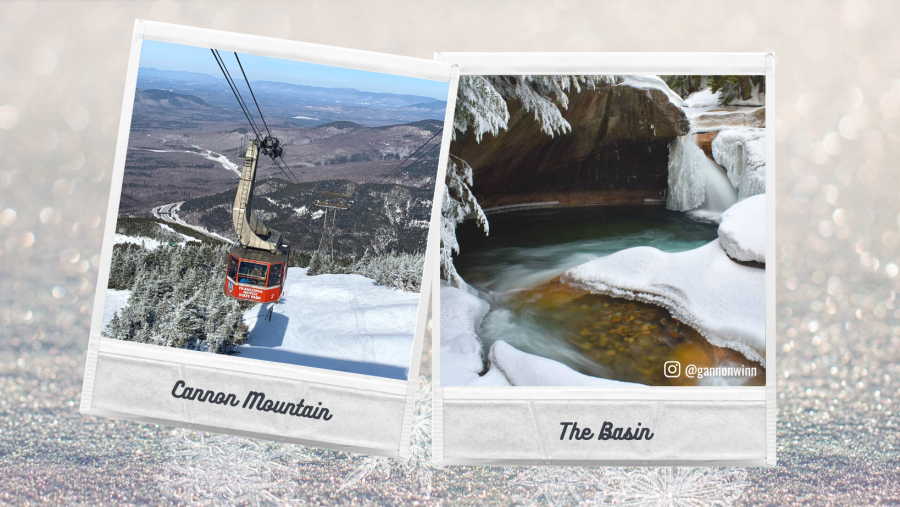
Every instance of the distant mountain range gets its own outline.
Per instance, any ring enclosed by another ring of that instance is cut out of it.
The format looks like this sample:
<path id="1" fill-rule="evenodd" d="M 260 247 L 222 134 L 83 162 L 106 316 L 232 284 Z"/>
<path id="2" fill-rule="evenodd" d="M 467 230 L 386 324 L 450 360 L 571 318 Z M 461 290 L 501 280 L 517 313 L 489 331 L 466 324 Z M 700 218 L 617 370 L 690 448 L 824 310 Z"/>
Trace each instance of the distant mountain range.
<path id="1" fill-rule="evenodd" d="M 415 95 L 369 92 L 348 88 L 332 88 L 300 85 L 268 81 L 251 81 L 254 93 L 267 120 L 279 120 L 305 126 L 313 126 L 338 121 L 350 121 L 367 126 L 377 126 L 406 123 L 428 119 L 443 120 L 447 102 L 428 97 Z M 141 66 L 138 76 L 137 88 L 144 93 L 140 100 L 180 100 L 179 104 L 194 109 L 205 106 L 221 108 L 220 114 L 230 120 L 236 115 L 243 116 L 231 90 L 224 78 L 201 73 L 163 70 Z M 167 97 L 158 92 L 168 92 L 179 94 L 183 98 Z M 246 91 L 241 80 L 238 85 L 241 91 Z M 212 113 L 208 108 L 204 113 Z"/>

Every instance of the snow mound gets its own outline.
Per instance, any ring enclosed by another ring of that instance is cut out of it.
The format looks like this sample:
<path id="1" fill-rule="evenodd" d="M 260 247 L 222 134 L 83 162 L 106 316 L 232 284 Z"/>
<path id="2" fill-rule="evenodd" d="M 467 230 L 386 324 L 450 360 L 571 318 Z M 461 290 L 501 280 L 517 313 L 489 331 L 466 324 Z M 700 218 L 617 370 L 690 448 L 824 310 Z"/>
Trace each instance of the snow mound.
<path id="1" fill-rule="evenodd" d="M 244 320 L 250 328 L 248 342 L 234 349 L 243 357 L 404 380 L 408 378 L 419 298 L 419 294 L 400 291 L 376 285 L 373 280 L 359 275 L 329 275 L 307 276 L 305 268 L 289 268 L 282 297 L 274 307 L 271 321 L 265 319 L 269 304 L 256 305 L 244 314 Z"/>
<path id="2" fill-rule="evenodd" d="M 759 194 L 738 202 L 722 214 L 718 232 L 719 241 L 722 247 L 731 258 L 740 261 L 751 261 L 765 264 L 765 247 L 766 243 L 765 230 L 766 200 L 765 194 Z"/>
<path id="3" fill-rule="evenodd" d="M 484 368 L 483 345 L 476 332 L 481 322 L 489 310 L 489 304 L 475 295 L 448 285 L 442 280 L 440 290 L 440 359 L 441 384 L 447 386 L 471 386 L 510 385 L 506 378 L 493 366 L 484 376 L 478 376 Z"/>
<path id="4" fill-rule="evenodd" d="M 627 75 L 623 76 L 619 76 L 619 85 L 623 85 L 641 89 L 655 89 L 661 91 L 666 94 L 672 104 L 680 107 L 684 107 L 684 101 L 678 94 L 671 90 L 667 84 L 662 79 L 657 76 L 649 75 Z"/>
<path id="5" fill-rule="evenodd" d="M 584 375 L 557 361 L 520 351 L 511 345 L 501 340 L 494 343 L 490 352 L 490 360 L 505 376 L 514 386 L 554 386 L 577 387 L 585 386 L 594 387 L 634 387 L 640 384 L 611 380 Z"/>
<path id="6" fill-rule="evenodd" d="M 765 366 L 765 270 L 738 264 L 729 258 L 717 239 L 694 250 L 675 253 L 665 253 L 653 247 L 637 247 L 624 250 L 583 264 L 564 273 L 561 277 L 562 281 L 596 293 L 657 304 L 669 310 L 673 317 L 695 328 L 713 345 L 733 349 Z"/>
<path id="7" fill-rule="evenodd" d="M 689 95 L 684 101 L 684 107 L 689 108 L 711 107 L 715 107 L 719 105 L 719 92 L 711 92 L 711 88 L 705 88 Z"/>
<path id="8" fill-rule="evenodd" d="M 738 191 L 738 199 L 742 200 L 751 196 L 765 193 L 765 184 L 766 146 L 764 129 L 750 128 L 721 130 L 712 143 L 712 150 L 715 161 L 726 169 L 728 177 L 732 184 Z"/>
<path id="9" fill-rule="evenodd" d="M 122 310 L 127 304 L 132 292 L 131 290 L 122 290 L 108 289 L 106 292 L 106 296 L 103 316 L 103 320 L 101 329 L 105 329 L 108 324 L 118 312 Z"/>

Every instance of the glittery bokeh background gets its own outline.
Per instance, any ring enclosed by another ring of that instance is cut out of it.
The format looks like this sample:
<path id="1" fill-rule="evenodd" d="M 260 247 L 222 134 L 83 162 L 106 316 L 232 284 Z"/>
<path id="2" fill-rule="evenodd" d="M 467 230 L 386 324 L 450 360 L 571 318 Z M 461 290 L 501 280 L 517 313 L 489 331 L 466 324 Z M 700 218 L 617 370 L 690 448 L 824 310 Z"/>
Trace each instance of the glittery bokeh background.
<path id="1" fill-rule="evenodd" d="M 469 504 L 702 505 L 812 504 L 897 505 L 900 501 L 900 304 L 897 300 L 900 230 L 897 160 L 900 142 L 900 4 L 870 0 L 734 2 L 634 1 L 357 2 L 353 1 L 273 3 L 181 2 L 0 2 L 0 503 L 126 503 Z M 428 58 L 436 51 L 774 51 L 777 55 L 777 96 L 766 114 L 777 127 L 779 467 L 772 469 L 532 469 L 464 467 L 433 469 L 426 465 L 429 412 L 419 413 L 417 459 L 406 464 L 321 450 L 80 416 L 77 410 L 131 34 L 135 17 Z"/>

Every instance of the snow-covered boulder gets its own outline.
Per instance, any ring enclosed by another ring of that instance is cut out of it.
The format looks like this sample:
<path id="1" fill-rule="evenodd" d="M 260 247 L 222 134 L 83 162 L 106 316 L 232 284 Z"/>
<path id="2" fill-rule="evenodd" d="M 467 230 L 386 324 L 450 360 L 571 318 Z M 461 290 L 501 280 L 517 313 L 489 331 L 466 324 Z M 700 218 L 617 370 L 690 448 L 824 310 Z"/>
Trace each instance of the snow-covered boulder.
<path id="1" fill-rule="evenodd" d="M 691 93 L 683 102 L 684 107 L 689 108 L 698 108 L 715 107 L 719 106 L 719 92 L 711 92 L 711 88 L 708 87 L 701 90 Z"/>
<path id="2" fill-rule="evenodd" d="M 766 198 L 765 194 L 759 194 L 740 201 L 732 206 L 722 214 L 718 230 L 719 242 L 730 258 L 739 261 L 765 263 L 765 251 L 766 241 L 765 228 Z"/>
<path id="3" fill-rule="evenodd" d="M 686 107 L 685 101 L 666 84 L 662 79 L 657 76 L 651 75 L 625 75 L 618 77 L 618 84 L 643 89 L 651 89 L 658 90 L 664 93 L 672 104 L 679 107 Z"/>
<path id="4" fill-rule="evenodd" d="M 640 384 L 611 380 L 584 375 L 557 361 L 520 351 L 504 341 L 498 341 L 493 344 L 490 353 L 490 361 L 492 365 L 499 369 L 514 386 L 555 386 L 578 387 L 584 386 L 597 387 L 634 387 Z"/>
<path id="5" fill-rule="evenodd" d="M 728 257 L 718 239 L 694 250 L 675 253 L 666 253 L 651 247 L 630 248 L 583 264 L 568 271 L 561 276 L 562 281 L 596 293 L 646 302 L 664 307 L 676 318 L 697 330 L 714 345 L 739 351 L 749 359 L 765 363 L 765 270 L 736 263 Z"/>
<path id="6" fill-rule="evenodd" d="M 511 385 L 502 374 L 493 367 L 483 376 L 478 376 L 484 368 L 483 345 L 476 332 L 490 308 L 488 303 L 480 298 L 463 290 L 448 285 L 442 281 L 440 291 L 440 364 L 441 384 L 445 386 L 470 386 Z"/>
<path id="7" fill-rule="evenodd" d="M 755 128 L 723 129 L 712 142 L 712 151 L 715 161 L 726 169 L 728 177 L 732 184 L 738 191 L 739 200 L 765 192 L 765 180 L 766 152 L 765 130 Z"/>

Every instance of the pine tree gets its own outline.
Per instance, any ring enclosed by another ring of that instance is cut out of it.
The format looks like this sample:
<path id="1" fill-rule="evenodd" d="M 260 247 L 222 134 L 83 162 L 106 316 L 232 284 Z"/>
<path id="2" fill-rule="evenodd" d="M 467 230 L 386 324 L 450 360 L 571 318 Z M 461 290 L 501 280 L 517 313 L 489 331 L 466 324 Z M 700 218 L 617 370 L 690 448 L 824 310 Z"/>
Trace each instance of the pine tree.
<path id="1" fill-rule="evenodd" d="M 660 77 L 669 87 L 673 91 L 683 98 L 686 98 L 694 92 L 699 91 L 708 86 L 708 76 L 692 75 L 661 75 Z"/>
<path id="2" fill-rule="evenodd" d="M 710 88 L 713 93 L 719 92 L 719 103 L 722 105 L 728 105 L 735 101 L 746 101 L 756 98 L 761 101 L 764 101 L 765 93 L 765 76 L 750 76 L 742 75 L 740 76 L 711 76 L 709 79 Z"/>
<path id="3" fill-rule="evenodd" d="M 765 96 L 765 76 L 759 75 L 750 76 L 741 75 L 700 76 L 696 75 L 666 75 L 660 76 L 672 90 L 679 94 L 683 98 L 687 98 L 690 94 L 708 87 L 714 93 L 719 93 L 719 105 L 728 105 L 735 101 L 748 101 L 755 98 L 764 104 Z"/>
<path id="4" fill-rule="evenodd" d="M 151 251 L 140 247 L 114 250 L 112 272 L 120 273 L 117 284 L 129 278 L 126 274 L 133 269 L 134 273 L 123 289 L 130 289 L 132 293 L 128 303 L 109 323 L 103 333 L 105 337 L 171 347 L 208 350 L 217 353 L 229 353 L 237 345 L 246 342 L 247 328 L 242 322 L 243 312 L 249 305 L 227 297 L 223 290 L 227 248 L 191 243 L 185 246 L 164 246 Z"/>

